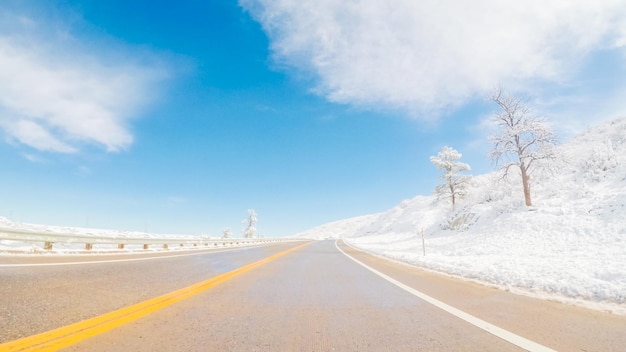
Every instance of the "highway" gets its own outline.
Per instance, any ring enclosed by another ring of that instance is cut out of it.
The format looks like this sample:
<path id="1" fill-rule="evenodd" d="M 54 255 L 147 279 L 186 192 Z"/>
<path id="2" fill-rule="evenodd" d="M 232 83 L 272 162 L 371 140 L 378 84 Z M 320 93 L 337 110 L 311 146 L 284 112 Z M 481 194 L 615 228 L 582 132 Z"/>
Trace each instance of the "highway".
<path id="1" fill-rule="evenodd" d="M 626 344 L 626 317 L 526 297 L 468 282 L 434 274 L 362 253 L 334 241 L 292 242 L 227 250 L 198 251 L 153 258 L 138 256 L 55 257 L 53 265 L 47 265 L 49 258 L 0 257 L 0 351 L 43 350 L 84 351 L 524 351 L 623 351 Z"/>

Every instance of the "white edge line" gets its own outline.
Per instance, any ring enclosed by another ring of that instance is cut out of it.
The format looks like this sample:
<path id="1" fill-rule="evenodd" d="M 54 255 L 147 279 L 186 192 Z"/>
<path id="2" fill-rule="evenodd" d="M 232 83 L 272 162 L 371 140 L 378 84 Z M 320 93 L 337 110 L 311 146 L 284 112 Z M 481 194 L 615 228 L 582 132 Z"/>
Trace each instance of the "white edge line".
<path id="1" fill-rule="evenodd" d="M 415 289 L 404 284 L 370 267 L 344 252 L 335 241 L 335 245 L 338 250 L 353 261 L 382 278 L 404 290 L 433 305 L 471 324 L 513 344 L 528 351 L 537 352 L 555 352 L 557 351 L 515 334 L 509 331 L 489 323 L 451 306 Z"/>

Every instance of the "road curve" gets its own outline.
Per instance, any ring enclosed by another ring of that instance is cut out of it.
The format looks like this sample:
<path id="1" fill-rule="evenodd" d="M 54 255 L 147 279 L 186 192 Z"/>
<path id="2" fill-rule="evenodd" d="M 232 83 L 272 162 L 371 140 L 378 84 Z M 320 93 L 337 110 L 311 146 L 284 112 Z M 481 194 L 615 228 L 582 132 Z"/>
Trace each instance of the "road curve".
<path id="1" fill-rule="evenodd" d="M 320 241 L 275 259 L 211 288 L 135 321 L 67 347 L 67 351 L 294 351 L 518 351 L 522 349 L 458 318 L 391 284 L 353 261 L 336 249 L 334 241 Z M 282 244 L 230 252 L 136 262 L 28 268 L 0 268 L 0 297 L 17 299 L 6 307 L 0 307 L 0 316 L 19 317 L 10 322 L 0 322 L 0 342 L 44 331 L 82 319 L 136 303 L 234 269 L 293 247 L 298 244 Z M 341 246 L 348 254 L 407 285 L 498 326 L 556 350 L 619 351 L 626 343 L 623 333 L 626 323 L 624 318 L 554 303 L 535 300 L 461 281 L 430 274 L 410 267 L 393 263 Z M 42 287 L 39 291 L 28 293 L 29 288 Z M 22 318 L 29 318 L 26 324 L 19 324 Z M 40 304 L 42 297 L 49 303 Z"/>

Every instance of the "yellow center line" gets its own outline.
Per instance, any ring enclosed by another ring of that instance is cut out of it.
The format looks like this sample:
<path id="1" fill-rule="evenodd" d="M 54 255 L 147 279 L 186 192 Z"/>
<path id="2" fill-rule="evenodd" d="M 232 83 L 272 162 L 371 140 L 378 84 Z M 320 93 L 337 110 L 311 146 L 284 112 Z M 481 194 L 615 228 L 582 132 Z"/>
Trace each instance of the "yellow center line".
<path id="1" fill-rule="evenodd" d="M 300 249 L 309 244 L 310 242 L 295 247 L 250 264 L 187 287 L 124 308 L 43 333 L 0 344 L 0 351 L 55 351 L 108 331 L 131 322 L 218 285 L 230 279 L 289 253 Z"/>

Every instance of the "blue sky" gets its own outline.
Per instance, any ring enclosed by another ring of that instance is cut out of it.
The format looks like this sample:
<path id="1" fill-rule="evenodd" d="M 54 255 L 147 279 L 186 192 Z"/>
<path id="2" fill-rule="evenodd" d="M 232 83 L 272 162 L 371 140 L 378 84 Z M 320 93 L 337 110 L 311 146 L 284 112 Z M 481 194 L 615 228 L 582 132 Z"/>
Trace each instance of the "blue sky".
<path id="1" fill-rule="evenodd" d="M 527 99 L 537 113 L 547 117 L 562 140 L 592 124 L 626 115 L 625 82 L 626 9 L 617 2 L 531 1 L 521 6 L 486 0 L 474 2 L 340 1 L 179 1 L 173 6 L 150 1 L 8 1 L 0 5 L 0 180 L 0 215 L 24 222 L 170 233 L 219 235 L 226 226 L 239 236 L 248 209 L 256 209 L 260 235 L 285 236 L 331 221 L 385 210 L 414 195 L 431 193 L 438 181 L 437 172 L 428 159 L 446 145 L 459 150 L 476 175 L 493 170 L 488 158 L 488 118 L 494 109 L 485 98 L 496 85 Z"/>

